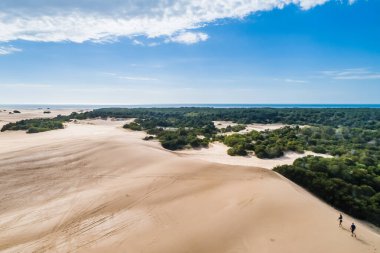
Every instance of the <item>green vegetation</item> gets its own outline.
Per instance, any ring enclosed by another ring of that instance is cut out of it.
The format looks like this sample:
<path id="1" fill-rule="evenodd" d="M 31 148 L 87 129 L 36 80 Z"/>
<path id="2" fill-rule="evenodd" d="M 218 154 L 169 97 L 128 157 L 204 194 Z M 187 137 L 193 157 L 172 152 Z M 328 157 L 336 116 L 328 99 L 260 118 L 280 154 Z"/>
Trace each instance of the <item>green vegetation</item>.
<path id="1" fill-rule="evenodd" d="M 239 151 L 243 149 L 247 152 L 239 152 L 245 155 L 248 151 L 254 151 L 257 157 L 262 158 L 274 158 L 283 156 L 284 152 L 291 151 L 303 153 L 306 149 L 317 153 L 328 154 L 335 156 L 341 156 L 353 152 L 359 152 L 364 149 L 369 151 L 372 155 L 373 146 L 379 141 L 379 130 L 370 130 L 358 128 L 351 128 L 343 127 L 335 129 L 331 127 L 321 126 L 300 128 L 299 126 L 293 127 L 288 126 L 272 131 L 267 130 L 262 132 L 252 131 L 246 134 L 235 134 L 228 136 L 217 136 L 216 139 L 222 142 L 226 145 Z"/>
<path id="2" fill-rule="evenodd" d="M 359 108 L 355 109 L 333 108 L 315 108 L 311 109 L 305 108 L 285 108 L 281 109 L 267 108 L 199 108 L 186 107 L 186 108 L 110 108 L 99 109 L 75 115 L 76 119 L 95 118 L 105 118 L 109 117 L 122 118 L 134 118 L 146 120 L 146 124 L 150 124 L 151 127 L 145 126 L 143 128 L 151 128 L 152 126 L 169 127 L 200 127 L 209 124 L 213 121 L 233 121 L 239 124 L 262 123 L 281 123 L 295 125 L 319 125 L 330 126 L 336 128 L 340 126 L 370 129 L 376 129 L 380 128 L 380 109 L 375 109 Z"/>
<path id="3" fill-rule="evenodd" d="M 142 139 L 146 141 L 147 141 L 155 139 L 154 138 L 154 136 L 150 135 L 147 136 Z"/>
<path id="4" fill-rule="evenodd" d="M 132 123 L 126 124 L 122 127 L 128 129 L 130 129 L 136 131 L 141 131 L 142 129 L 142 128 L 139 124 L 135 122 L 130 122 Z"/>
<path id="5" fill-rule="evenodd" d="M 222 133 L 233 132 L 238 132 L 243 130 L 247 128 L 246 127 L 245 125 L 240 125 L 241 124 L 237 125 L 231 126 L 230 125 L 225 128 L 220 129 L 220 130 Z"/>
<path id="6" fill-rule="evenodd" d="M 58 129 L 63 129 L 64 127 L 63 123 L 67 120 L 59 117 L 57 117 L 53 119 L 34 119 L 22 120 L 15 123 L 9 123 L 3 126 L 1 130 L 1 132 L 2 132 L 10 130 L 24 130 L 28 132 L 26 133 L 35 133 L 48 131 Z"/>
<path id="7" fill-rule="evenodd" d="M 170 131 L 166 131 L 162 129 L 158 129 L 158 130 L 154 132 L 163 147 L 170 150 L 176 150 L 186 148 L 192 148 L 207 147 L 210 139 L 205 138 L 201 139 L 197 137 L 197 130 L 189 130 L 182 128 L 176 130 Z"/>

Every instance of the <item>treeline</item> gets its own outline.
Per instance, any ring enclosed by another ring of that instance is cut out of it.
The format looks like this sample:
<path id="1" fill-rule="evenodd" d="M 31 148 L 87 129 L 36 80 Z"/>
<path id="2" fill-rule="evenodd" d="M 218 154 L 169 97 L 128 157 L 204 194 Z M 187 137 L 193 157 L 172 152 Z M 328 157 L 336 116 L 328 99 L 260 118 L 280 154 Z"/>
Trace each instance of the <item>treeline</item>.
<path id="1" fill-rule="evenodd" d="M 291 151 L 302 153 L 306 150 L 324 154 L 329 154 L 333 156 L 341 156 L 346 154 L 353 155 L 364 152 L 368 154 L 368 158 L 375 156 L 378 158 L 380 151 L 378 147 L 380 138 L 380 131 L 357 128 L 349 128 L 345 127 L 335 128 L 327 126 L 305 127 L 305 128 L 287 126 L 280 129 L 270 131 L 268 130 L 262 132 L 252 131 L 246 134 L 234 134 L 227 136 L 219 135 L 214 138 L 230 147 L 228 153 L 231 155 L 247 155 L 250 151 L 254 151 L 256 156 L 260 158 L 274 158 L 283 156 L 284 152 Z"/>
<path id="2" fill-rule="evenodd" d="M 364 219 L 380 227 L 380 171 L 379 160 L 368 161 L 368 158 L 364 153 L 363 156 L 344 157 L 329 159 L 310 156 L 296 160 L 293 165 L 287 165 L 276 167 L 274 170 L 300 185 L 332 205 L 358 218 Z"/>
<path id="3" fill-rule="evenodd" d="M 336 127 L 357 128 L 371 130 L 380 129 L 380 109 L 330 109 L 326 108 L 322 109 L 288 108 L 281 109 L 265 108 L 130 108 L 105 108 L 82 113 L 73 113 L 68 116 L 61 116 L 51 119 L 37 119 L 28 123 L 23 121 L 9 124 L 3 127 L 3 131 L 10 130 L 28 130 L 33 127 L 29 132 L 36 132 L 56 129 L 61 127 L 60 122 L 67 121 L 71 119 L 105 118 L 136 118 L 134 123 L 127 124 L 125 128 L 136 130 L 154 131 L 160 129 L 161 140 L 169 139 L 173 142 L 173 135 L 177 136 L 179 145 L 169 145 L 173 149 L 179 149 L 192 144 L 188 141 L 183 145 L 183 134 L 187 133 L 185 140 L 192 140 L 194 136 L 204 136 L 207 140 L 216 139 L 216 135 L 219 131 L 215 127 L 212 121 L 223 120 L 234 121 L 240 124 L 257 123 L 277 123 L 322 126 L 330 127 L 331 134 Z M 282 156 L 284 151 L 293 150 L 301 153 L 307 145 L 310 150 L 320 153 L 340 152 L 337 148 L 326 149 L 325 143 L 318 142 L 318 134 L 313 129 L 312 136 L 307 137 L 308 133 L 302 133 L 304 138 L 294 138 L 294 133 L 287 129 L 282 132 L 273 132 L 261 134 L 253 133 L 244 137 L 245 141 L 239 141 L 234 145 L 225 143 L 231 147 L 229 154 L 234 155 L 245 155 L 250 151 L 254 151 L 259 158 L 272 158 Z M 232 131 L 237 132 L 244 129 L 244 125 L 230 126 L 220 131 L 225 132 Z M 197 137 L 197 142 L 205 143 L 202 139 Z"/>
<path id="4" fill-rule="evenodd" d="M 72 114 L 71 118 L 81 119 L 90 118 L 136 118 L 135 123 L 124 126 L 133 130 L 143 130 L 149 132 L 154 132 L 160 128 L 158 138 L 164 147 L 174 150 L 186 147 L 193 147 L 195 143 L 200 143 L 204 146 L 211 140 L 218 140 L 217 133 L 231 131 L 238 132 L 246 127 L 241 124 L 257 123 L 277 123 L 322 126 L 329 126 L 331 130 L 336 127 L 359 127 L 363 129 L 380 129 L 380 110 L 376 109 L 315 109 L 293 108 L 278 109 L 268 108 L 185 108 L 105 108 L 79 114 Z M 268 133 L 258 136 L 255 132 L 250 136 L 240 137 L 246 140 L 239 141 L 237 145 L 230 145 L 229 155 L 245 155 L 250 151 L 254 151 L 259 158 L 273 158 L 282 156 L 285 151 L 292 150 L 302 153 L 306 145 L 313 151 L 320 153 L 329 153 L 324 144 L 318 142 L 318 134 L 313 132 L 315 144 L 310 139 L 305 145 L 305 140 L 295 139 L 293 133 L 288 133 L 289 129 L 280 132 Z M 241 125 L 231 126 L 221 130 L 215 128 L 213 121 L 234 121 Z M 279 139 L 285 136 L 288 137 L 279 144 Z M 205 136 L 205 140 L 198 137 Z M 197 136 L 195 141 L 193 136 Z M 253 145 L 252 141 L 257 142 Z"/>
<path id="5" fill-rule="evenodd" d="M 212 121 L 233 121 L 240 124 L 261 123 L 280 123 L 296 125 L 321 125 L 334 127 L 338 127 L 342 126 L 371 129 L 376 129 L 380 127 L 380 110 L 375 108 L 357 108 L 353 109 L 347 108 L 283 108 L 281 109 L 273 108 L 201 108 L 184 107 L 183 108 L 109 108 L 99 109 L 77 115 L 77 117 L 88 118 L 95 118 L 99 117 L 104 118 L 110 117 L 121 118 L 135 118 L 147 120 L 156 126 L 167 127 L 196 127 Z"/>
<path id="6" fill-rule="evenodd" d="M 303 108 L 285 108 L 281 109 L 269 108 L 209 108 L 186 107 L 182 108 L 104 108 L 82 113 L 73 113 L 68 116 L 62 116 L 51 119 L 46 119 L 47 121 L 66 120 L 72 119 L 107 118 L 111 117 L 116 118 L 136 118 L 139 124 L 145 129 L 151 129 L 155 127 L 194 128 L 201 128 L 212 124 L 212 121 L 233 121 L 240 124 L 261 123 L 280 123 L 296 125 L 319 125 L 330 126 L 336 128 L 341 126 L 368 129 L 376 129 L 380 128 L 380 110 L 373 108 L 358 108 L 354 109 L 332 108 L 311 109 Z M 231 127 L 234 132 L 243 126 Z"/>

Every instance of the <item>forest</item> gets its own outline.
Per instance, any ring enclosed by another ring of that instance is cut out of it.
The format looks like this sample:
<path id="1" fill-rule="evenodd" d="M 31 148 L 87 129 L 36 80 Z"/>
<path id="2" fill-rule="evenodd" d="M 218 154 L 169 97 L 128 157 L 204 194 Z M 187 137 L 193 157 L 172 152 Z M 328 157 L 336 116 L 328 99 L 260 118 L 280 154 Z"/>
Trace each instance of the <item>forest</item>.
<path id="1" fill-rule="evenodd" d="M 255 155 L 261 158 L 274 158 L 281 157 L 287 151 L 292 151 L 302 153 L 307 149 L 316 153 L 327 154 L 334 156 L 341 156 L 349 153 L 353 150 L 366 150 L 371 154 L 377 150 L 377 142 L 380 137 L 378 130 L 371 130 L 359 128 L 355 128 L 343 127 L 335 128 L 327 126 L 312 126 L 308 127 L 290 126 L 286 126 L 281 129 L 261 131 L 263 132 L 254 131 L 244 134 L 234 134 L 226 136 L 218 135 L 214 138 L 237 151 L 243 150 L 246 152 L 239 152 L 245 155 L 250 151 L 254 151 Z M 232 155 L 240 155 L 235 153 L 231 151 Z"/>
<path id="2" fill-rule="evenodd" d="M 147 129 L 153 126 L 168 127 L 200 127 L 208 124 L 213 121 L 232 121 L 239 124 L 262 123 L 279 123 L 297 125 L 321 125 L 335 127 L 343 126 L 370 129 L 378 129 L 380 126 L 380 110 L 373 108 L 357 108 L 353 109 L 347 108 L 314 108 L 310 109 L 306 108 L 284 108 L 280 109 L 270 108 L 218 108 L 196 107 L 183 107 L 181 108 L 109 108 L 99 109 L 79 114 L 75 113 L 72 117 L 83 118 L 95 118 L 99 117 L 104 118 L 110 117 L 121 118 L 134 118 L 143 119 L 150 123 L 150 127 L 146 124 Z"/>

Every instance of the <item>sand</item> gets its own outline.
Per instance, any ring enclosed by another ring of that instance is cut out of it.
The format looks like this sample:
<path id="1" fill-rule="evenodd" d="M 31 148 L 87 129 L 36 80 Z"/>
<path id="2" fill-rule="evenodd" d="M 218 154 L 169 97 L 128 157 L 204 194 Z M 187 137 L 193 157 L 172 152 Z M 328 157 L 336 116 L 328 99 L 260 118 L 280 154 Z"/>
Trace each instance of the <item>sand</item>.
<path id="1" fill-rule="evenodd" d="M 206 161 L 215 163 L 231 165 L 249 166 L 270 169 L 272 169 L 277 166 L 284 165 L 288 165 L 292 164 L 296 159 L 304 157 L 310 155 L 323 157 L 327 158 L 331 158 L 332 156 L 324 154 L 320 154 L 309 151 L 306 151 L 302 154 L 294 152 L 285 152 L 284 156 L 279 158 L 271 159 L 260 159 L 253 155 L 248 156 L 244 157 L 238 156 L 231 156 L 227 154 L 228 147 L 222 143 L 218 142 L 215 142 L 210 144 L 208 148 L 196 149 L 188 149 L 174 152 L 179 155 L 184 157 Z"/>
<path id="2" fill-rule="evenodd" d="M 239 133 L 246 133 L 251 131 L 254 130 L 258 131 L 273 130 L 279 129 L 288 125 L 282 124 L 264 124 L 254 123 L 252 124 L 244 124 L 246 127 L 247 128 L 238 132 Z M 239 124 L 232 121 L 213 121 L 214 124 L 217 129 L 220 129 L 225 128 L 229 126 L 234 126 L 239 125 Z"/>
<path id="3" fill-rule="evenodd" d="M 260 132 L 262 132 L 266 130 L 274 130 L 282 128 L 286 126 L 292 126 L 290 125 L 282 124 L 278 123 L 270 124 L 265 124 L 254 123 L 250 124 L 245 124 L 246 128 L 240 131 L 236 132 L 229 132 L 221 133 L 221 135 L 229 135 L 237 133 L 240 134 L 245 134 L 250 132 L 254 130 Z M 237 123 L 232 122 L 234 121 L 213 121 L 214 124 L 217 129 L 227 128 L 225 127 L 229 126 L 233 126 L 240 125 Z M 300 128 L 308 127 L 310 126 L 305 125 L 301 125 Z"/>
<path id="4" fill-rule="evenodd" d="M 296 185 L 272 171 L 255 167 L 226 165 L 203 161 L 163 150 L 157 142 L 143 141 L 144 133 L 127 131 L 121 128 L 123 121 L 97 121 L 91 124 L 87 122 L 76 124 L 70 123 L 65 129 L 29 135 L 19 131 L 0 133 L 0 252 L 153 252 L 158 253 L 179 252 L 217 253 L 226 252 L 280 252 L 284 253 L 311 252 L 356 252 L 380 252 L 380 236 L 365 224 L 356 220 L 358 238 L 352 238 L 347 230 L 352 218 L 344 214 L 344 229 L 338 227 L 338 212 Z"/>
<path id="5" fill-rule="evenodd" d="M 56 109 L 52 110 L 44 109 L 37 110 L 33 109 L 16 109 L 21 112 L 19 113 L 15 113 L 9 114 L 9 112 L 13 112 L 13 109 L 10 109 L 0 108 L 0 130 L 3 125 L 4 125 L 10 122 L 15 122 L 23 119 L 42 118 L 52 118 L 57 116 L 58 115 L 68 115 L 75 111 L 76 112 L 80 112 L 84 110 L 68 109 Z M 50 113 L 44 113 L 44 111 L 50 111 Z"/>

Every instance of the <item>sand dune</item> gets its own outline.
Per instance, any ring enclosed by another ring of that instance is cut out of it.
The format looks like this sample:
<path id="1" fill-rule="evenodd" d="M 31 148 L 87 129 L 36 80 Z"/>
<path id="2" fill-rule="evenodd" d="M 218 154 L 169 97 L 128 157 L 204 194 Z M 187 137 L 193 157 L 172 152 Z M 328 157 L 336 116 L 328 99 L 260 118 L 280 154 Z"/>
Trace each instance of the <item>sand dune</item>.
<path id="1" fill-rule="evenodd" d="M 344 214 L 344 229 L 338 228 L 337 218 L 338 212 L 300 188 L 272 171 L 260 168 L 225 165 L 202 161 L 163 150 L 158 143 L 142 141 L 143 133 L 126 131 L 121 128 L 122 122 L 99 121 L 95 124 L 69 124 L 66 129 L 30 135 L 20 132 L 0 132 L 0 251 L 7 252 L 196 252 L 214 253 L 227 252 L 319 252 L 378 252 L 380 248 L 380 236 L 363 223 L 358 222 L 358 238 L 352 238 L 346 228 L 353 219 Z"/>
<path id="2" fill-rule="evenodd" d="M 229 156 L 227 153 L 228 147 L 222 143 L 218 142 L 215 142 L 210 144 L 208 148 L 198 149 L 188 149 L 174 152 L 181 156 L 189 158 L 201 160 L 216 163 L 231 165 L 251 166 L 269 169 L 272 169 L 277 166 L 284 165 L 288 165 L 292 164 L 296 159 L 310 155 L 331 158 L 332 156 L 324 154 L 318 154 L 310 151 L 306 151 L 302 154 L 294 152 L 285 152 L 284 156 L 279 158 L 271 159 L 260 159 L 255 156 L 248 156 L 244 157 L 238 156 Z"/>

